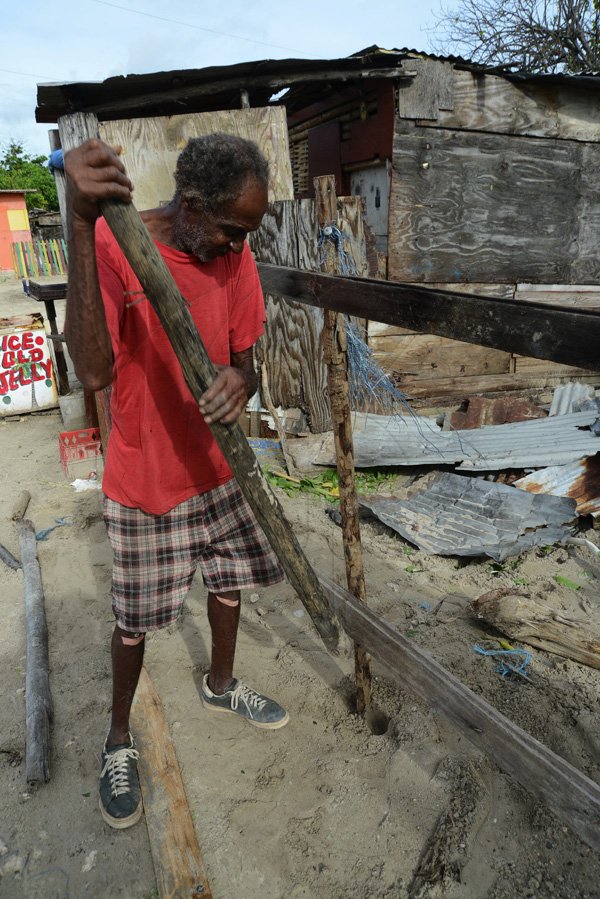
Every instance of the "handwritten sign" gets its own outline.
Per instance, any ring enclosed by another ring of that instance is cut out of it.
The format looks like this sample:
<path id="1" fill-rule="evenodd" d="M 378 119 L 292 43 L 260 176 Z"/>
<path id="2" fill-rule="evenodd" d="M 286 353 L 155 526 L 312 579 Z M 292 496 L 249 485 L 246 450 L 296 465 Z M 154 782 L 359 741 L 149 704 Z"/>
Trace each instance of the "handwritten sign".
<path id="1" fill-rule="evenodd" d="M 0 329 L 0 415 L 17 414 L 55 406 L 57 402 L 57 392 L 52 360 L 49 351 L 47 339 L 43 326 L 36 321 L 31 329 L 10 330 L 10 320 L 3 320 L 9 327 Z"/>

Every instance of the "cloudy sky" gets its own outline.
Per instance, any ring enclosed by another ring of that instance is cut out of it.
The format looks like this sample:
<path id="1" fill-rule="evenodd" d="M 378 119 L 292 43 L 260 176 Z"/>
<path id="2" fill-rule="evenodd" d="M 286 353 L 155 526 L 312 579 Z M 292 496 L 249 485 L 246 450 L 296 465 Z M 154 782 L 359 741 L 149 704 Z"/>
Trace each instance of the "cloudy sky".
<path id="1" fill-rule="evenodd" d="M 65 0 L 52 4 L 38 0 L 7 0 L 2 13 L 0 68 L 0 150 L 11 140 L 23 143 L 29 152 L 45 154 L 48 149 L 47 126 L 35 124 L 36 84 L 45 82 L 100 81 L 108 76 L 229 64 L 265 58 L 341 58 L 371 45 L 430 50 L 435 13 L 439 8 L 439 0 L 375 0 L 348 0 L 336 4 L 315 0 L 304 0 L 300 3 L 271 0 L 235 0 L 208 3 L 178 0 Z M 449 0 L 445 7 L 454 5 L 458 0 Z"/>

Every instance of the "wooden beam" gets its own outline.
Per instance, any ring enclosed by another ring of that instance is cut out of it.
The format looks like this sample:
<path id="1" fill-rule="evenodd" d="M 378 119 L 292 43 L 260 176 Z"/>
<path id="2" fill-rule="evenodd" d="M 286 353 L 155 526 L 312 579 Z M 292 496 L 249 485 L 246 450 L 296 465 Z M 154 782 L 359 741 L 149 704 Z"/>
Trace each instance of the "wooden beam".
<path id="1" fill-rule="evenodd" d="M 600 313 L 584 310 L 569 309 L 461 293 L 399 283 L 360 278 L 335 276 L 258 263 L 258 268 L 264 291 L 286 299 L 406 328 L 524 355 L 600 371 Z"/>
<path id="2" fill-rule="evenodd" d="M 145 815 L 158 890 L 160 899 L 183 899 L 189 897 L 211 899 L 212 893 L 207 878 L 173 743 L 160 699 L 145 668 L 141 673 L 132 711 L 132 724 L 136 737 L 143 749 L 138 763 Z"/>
<path id="3" fill-rule="evenodd" d="M 103 201 L 100 208 L 120 247 L 140 282 L 167 335 L 180 364 L 190 392 L 197 403 L 217 375 L 185 300 L 181 294 L 155 244 L 134 206 L 116 201 Z M 339 632 L 317 578 L 284 514 L 280 504 L 261 471 L 260 466 L 238 423 L 226 425 L 215 421 L 210 428 L 243 493 L 248 501 L 290 581 L 311 617 L 326 646 L 333 651 L 337 649 Z M 76 113 L 60 118 L 59 125 L 62 146 L 65 152 L 98 135 L 97 122 L 95 115 Z"/>
<path id="4" fill-rule="evenodd" d="M 402 687 L 411 691 L 452 722 L 467 738 L 566 823 L 590 847 L 600 850 L 600 786 L 527 733 L 464 685 L 411 641 L 403 636 L 343 588 L 320 575 L 321 583 L 346 633 L 387 666 Z"/>
<path id="5" fill-rule="evenodd" d="M 219 96 L 224 93 L 238 94 L 242 90 L 250 88 L 255 92 L 268 90 L 274 93 L 298 83 L 303 84 L 343 84 L 360 82 L 371 79 L 392 79 L 400 81 L 410 81 L 413 76 L 408 75 L 396 66 L 384 68 L 336 70 L 321 72 L 303 72 L 274 75 L 246 75 L 242 77 L 210 80 L 200 84 L 179 85 L 175 87 L 122 98 L 115 95 L 110 101 L 85 103 L 85 111 L 93 113 L 103 120 L 128 112 L 134 113 L 138 119 L 141 111 L 148 108 L 153 109 L 168 103 L 176 104 L 181 112 L 185 111 L 186 103 Z M 71 104 L 65 92 L 65 107 Z"/>

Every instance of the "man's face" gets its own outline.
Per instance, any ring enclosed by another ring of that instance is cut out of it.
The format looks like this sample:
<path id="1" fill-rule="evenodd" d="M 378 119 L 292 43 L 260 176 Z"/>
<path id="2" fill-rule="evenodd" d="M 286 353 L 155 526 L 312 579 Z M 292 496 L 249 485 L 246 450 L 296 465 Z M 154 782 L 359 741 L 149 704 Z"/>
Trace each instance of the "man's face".
<path id="1" fill-rule="evenodd" d="M 268 201 L 266 188 L 254 181 L 248 181 L 238 197 L 214 215 L 190 208 L 184 196 L 173 225 L 173 236 L 176 247 L 181 251 L 193 255 L 202 262 L 207 262 L 231 252 L 238 254 L 242 252 L 247 234 L 259 227 L 267 207 Z"/>

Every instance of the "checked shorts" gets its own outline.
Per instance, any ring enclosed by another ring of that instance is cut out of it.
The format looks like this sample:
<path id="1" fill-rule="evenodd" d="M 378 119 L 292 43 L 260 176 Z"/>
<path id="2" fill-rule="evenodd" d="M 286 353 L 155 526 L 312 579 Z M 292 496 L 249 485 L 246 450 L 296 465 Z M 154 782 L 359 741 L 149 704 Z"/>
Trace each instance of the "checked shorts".
<path id="1" fill-rule="evenodd" d="M 208 591 L 216 593 L 269 586 L 283 581 L 283 572 L 278 561 L 235 480 L 231 479 L 225 484 L 187 500 L 163 515 L 153 515 L 138 509 L 126 507 L 104 496 L 104 516 L 113 553 L 112 609 L 118 624 L 125 631 L 140 633 L 168 626 L 178 618 L 198 565 Z"/>

